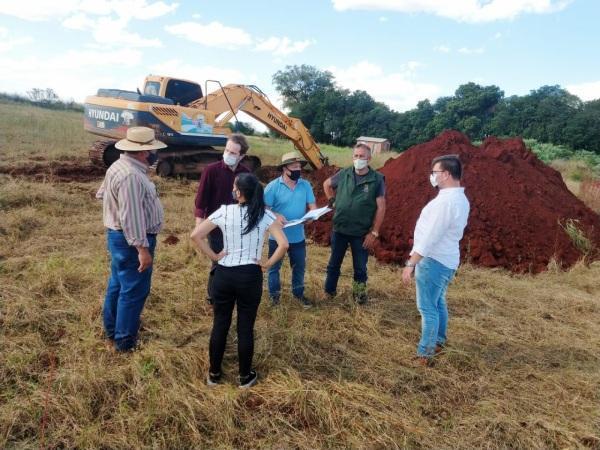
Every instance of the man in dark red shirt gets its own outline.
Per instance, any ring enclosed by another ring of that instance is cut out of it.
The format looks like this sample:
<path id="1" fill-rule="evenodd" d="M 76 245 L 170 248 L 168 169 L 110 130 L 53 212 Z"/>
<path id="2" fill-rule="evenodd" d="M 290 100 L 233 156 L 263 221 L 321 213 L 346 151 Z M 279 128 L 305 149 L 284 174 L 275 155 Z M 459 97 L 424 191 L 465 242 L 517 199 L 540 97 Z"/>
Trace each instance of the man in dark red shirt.
<path id="1" fill-rule="evenodd" d="M 249 147 L 245 136 L 236 133 L 231 135 L 227 141 L 223 155 L 223 160 L 209 165 L 203 170 L 200 180 L 195 200 L 195 210 L 196 224 L 199 224 L 222 205 L 231 204 L 235 202 L 232 194 L 235 177 L 241 173 L 250 172 L 247 168 L 240 163 L 247 152 Z M 215 253 L 220 253 L 223 249 L 223 236 L 218 226 L 208 236 L 208 241 L 211 248 Z M 212 304 L 211 285 L 216 265 L 213 261 L 207 286 L 208 296 L 207 301 Z"/>

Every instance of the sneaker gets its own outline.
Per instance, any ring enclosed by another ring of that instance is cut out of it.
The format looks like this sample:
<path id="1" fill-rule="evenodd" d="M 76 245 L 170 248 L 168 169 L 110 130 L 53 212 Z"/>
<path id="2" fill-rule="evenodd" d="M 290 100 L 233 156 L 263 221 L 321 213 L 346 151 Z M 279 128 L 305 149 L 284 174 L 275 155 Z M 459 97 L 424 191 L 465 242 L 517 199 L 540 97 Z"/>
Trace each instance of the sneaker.
<path id="1" fill-rule="evenodd" d="M 212 387 L 214 387 L 220 384 L 221 382 L 222 373 L 214 374 L 210 372 L 209 372 L 206 379 L 207 386 Z"/>
<path id="2" fill-rule="evenodd" d="M 279 305 L 280 303 L 280 298 L 278 297 L 271 297 L 271 306 L 273 306 L 274 307 Z"/>
<path id="3" fill-rule="evenodd" d="M 248 375 L 243 377 L 241 375 L 239 378 L 240 381 L 239 388 L 245 389 L 249 388 L 253 386 L 257 383 L 258 375 L 257 371 L 256 370 L 252 370 Z"/>
<path id="4" fill-rule="evenodd" d="M 313 307 L 312 303 L 304 296 L 301 297 L 295 297 L 297 301 L 299 301 L 302 306 L 305 309 L 309 309 Z"/>

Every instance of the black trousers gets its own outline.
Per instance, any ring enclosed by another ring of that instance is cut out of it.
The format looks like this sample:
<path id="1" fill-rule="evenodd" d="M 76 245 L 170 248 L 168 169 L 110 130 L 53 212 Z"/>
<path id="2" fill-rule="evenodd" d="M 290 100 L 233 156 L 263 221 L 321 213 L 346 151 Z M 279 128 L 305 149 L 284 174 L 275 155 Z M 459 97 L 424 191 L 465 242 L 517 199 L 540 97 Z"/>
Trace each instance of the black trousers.
<path id="1" fill-rule="evenodd" d="M 222 231 L 218 227 L 209 233 L 208 238 L 208 242 L 210 247 L 215 253 L 219 253 L 223 250 L 224 246 Z M 214 278 L 215 271 L 217 267 L 218 263 L 213 261 L 209 274 L 207 285 L 207 291 L 209 303 L 212 303 L 212 285 Z"/>
<path id="2" fill-rule="evenodd" d="M 237 304 L 237 326 L 239 369 L 240 376 L 246 376 L 251 372 L 254 347 L 254 325 L 262 294 L 263 284 L 263 275 L 260 266 L 253 264 L 233 267 L 216 266 L 212 287 L 213 301 L 213 326 L 209 346 L 210 372 L 215 374 L 220 373 L 228 333 L 232 319 L 233 309 Z"/>

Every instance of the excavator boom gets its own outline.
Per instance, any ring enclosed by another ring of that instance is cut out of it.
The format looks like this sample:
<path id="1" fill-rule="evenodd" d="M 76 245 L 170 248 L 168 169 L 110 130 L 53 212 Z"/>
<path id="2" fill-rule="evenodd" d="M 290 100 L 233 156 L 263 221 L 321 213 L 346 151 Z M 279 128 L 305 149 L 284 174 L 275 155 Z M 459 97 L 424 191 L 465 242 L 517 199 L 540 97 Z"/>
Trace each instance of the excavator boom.
<path id="1" fill-rule="evenodd" d="M 229 84 L 211 93 L 188 104 L 188 107 L 201 109 L 214 112 L 218 118 L 215 124 L 217 126 L 224 126 L 238 111 L 242 111 L 254 118 L 293 142 L 294 146 L 298 149 L 314 169 L 318 169 L 329 163 L 321 151 L 309 131 L 299 119 L 288 116 L 272 104 L 264 93 L 254 86 L 234 84 Z"/>

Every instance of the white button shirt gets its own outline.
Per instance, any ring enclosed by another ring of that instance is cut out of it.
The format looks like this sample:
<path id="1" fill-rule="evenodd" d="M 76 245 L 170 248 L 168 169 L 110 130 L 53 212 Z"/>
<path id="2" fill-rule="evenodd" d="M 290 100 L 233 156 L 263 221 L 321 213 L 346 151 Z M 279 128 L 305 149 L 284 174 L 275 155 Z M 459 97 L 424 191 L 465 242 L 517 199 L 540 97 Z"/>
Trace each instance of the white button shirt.
<path id="1" fill-rule="evenodd" d="M 467 224 L 470 208 L 469 202 L 464 193 L 464 187 L 440 189 L 439 194 L 424 207 L 417 221 L 414 234 L 414 243 L 411 255 L 415 252 L 424 257 L 429 257 L 449 268 L 454 270 L 458 268 L 460 260 L 459 243 L 463 236 L 464 230 Z"/>
<path id="2" fill-rule="evenodd" d="M 251 264 L 257 264 L 261 258 L 265 234 L 270 226 L 276 219 L 272 212 L 266 210 L 264 215 L 256 227 L 247 234 L 242 234 L 247 224 L 246 211 L 246 207 L 238 204 L 232 204 L 230 205 L 223 205 L 216 211 L 210 215 L 207 219 L 220 228 L 223 234 L 224 243 L 225 257 L 218 261 L 219 265 L 230 267 Z"/>

